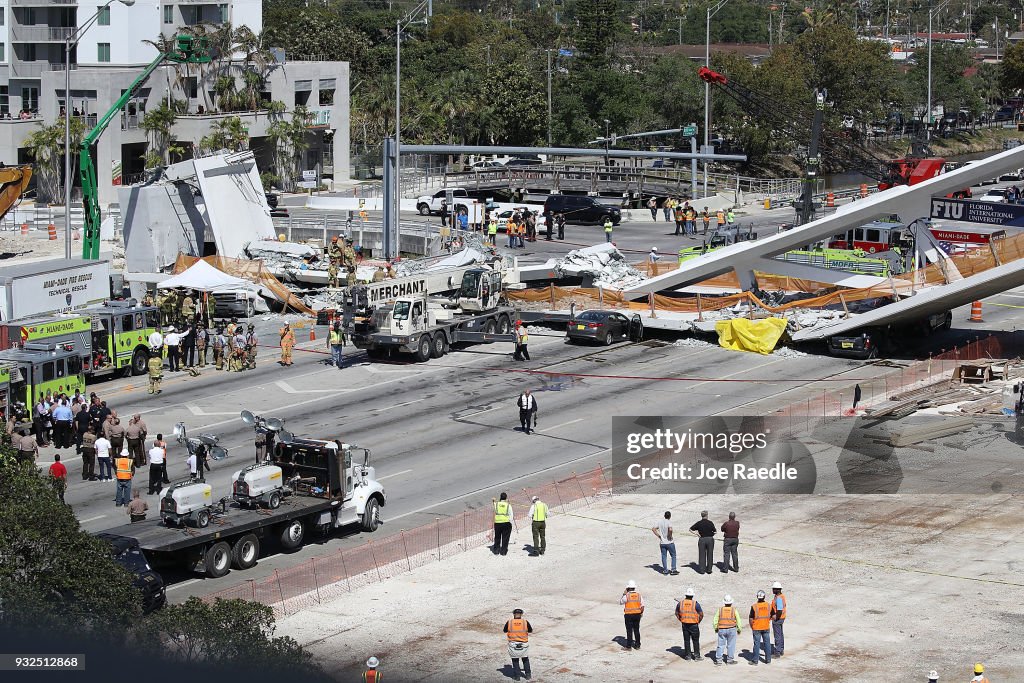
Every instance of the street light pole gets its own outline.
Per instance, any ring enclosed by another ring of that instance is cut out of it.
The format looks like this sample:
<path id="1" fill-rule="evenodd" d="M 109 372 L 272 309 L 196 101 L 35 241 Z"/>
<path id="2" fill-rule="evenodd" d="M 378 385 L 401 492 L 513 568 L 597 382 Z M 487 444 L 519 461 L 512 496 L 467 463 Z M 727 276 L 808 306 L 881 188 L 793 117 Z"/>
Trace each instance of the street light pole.
<path id="1" fill-rule="evenodd" d="M 931 141 L 931 136 L 933 123 L 932 104 L 932 45 L 933 41 L 932 36 L 933 31 L 932 26 L 934 13 L 940 10 L 951 1 L 945 0 L 936 7 L 932 7 L 930 1 L 928 16 L 928 58 L 927 91 L 927 121 L 928 123 L 926 132 L 927 140 Z"/>
<path id="2" fill-rule="evenodd" d="M 609 166 L 609 153 L 610 134 L 609 132 L 610 120 L 604 118 L 605 129 L 606 127 L 605 144 L 605 157 L 604 162 L 605 168 Z"/>
<path id="3" fill-rule="evenodd" d="M 547 106 L 548 110 L 547 141 L 548 146 L 552 147 L 552 135 L 551 131 L 552 127 L 552 75 L 551 54 L 551 50 L 547 49 Z"/>
<path id="4" fill-rule="evenodd" d="M 64 193 L 64 216 L 65 259 L 72 259 L 72 236 L 70 211 L 73 179 L 71 164 L 71 128 L 70 121 L 72 109 L 71 104 L 70 75 L 70 59 L 71 49 L 76 46 L 86 32 L 98 18 L 101 13 L 116 1 L 129 7 L 134 4 L 136 0 L 110 0 L 98 8 L 95 14 L 78 28 L 67 33 L 65 37 L 65 94 L 64 117 L 65 121 L 64 150 L 65 154 Z"/>
<path id="5" fill-rule="evenodd" d="M 716 4 L 707 8 L 706 21 L 705 68 L 710 68 L 710 23 L 711 19 L 729 0 L 718 0 Z M 704 126 L 704 145 L 705 149 L 709 145 L 710 115 L 710 83 L 705 81 Z M 703 192 L 705 197 L 707 196 L 708 180 L 708 164 L 706 160 L 704 162 L 704 169 Z"/>

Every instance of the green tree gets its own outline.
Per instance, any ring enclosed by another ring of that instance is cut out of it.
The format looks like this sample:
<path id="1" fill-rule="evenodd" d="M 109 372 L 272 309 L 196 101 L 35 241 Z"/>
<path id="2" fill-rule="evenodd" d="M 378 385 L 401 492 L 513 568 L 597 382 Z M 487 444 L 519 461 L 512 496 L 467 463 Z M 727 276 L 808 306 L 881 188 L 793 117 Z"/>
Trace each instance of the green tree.
<path id="1" fill-rule="evenodd" d="M 1000 83 L 1003 90 L 1007 92 L 1014 92 L 1024 89 L 1024 40 L 1009 47 L 1003 55 L 1003 61 L 1000 68 Z"/>
<path id="2" fill-rule="evenodd" d="M 286 191 L 294 191 L 295 179 L 300 176 L 303 154 L 309 147 L 307 124 L 310 116 L 308 109 L 298 105 L 292 112 L 290 120 L 276 120 L 268 126 L 267 137 L 273 149 L 275 179 L 279 182 L 282 189 Z"/>
<path id="3" fill-rule="evenodd" d="M 218 150 L 240 151 L 248 148 L 249 137 L 248 132 L 240 118 L 236 116 L 229 116 L 219 120 L 212 125 L 210 134 L 200 139 L 199 148 L 201 152 L 210 152 Z"/>
<path id="4" fill-rule="evenodd" d="M 64 198 L 63 190 L 65 122 L 63 116 L 50 126 L 39 124 L 40 128 L 32 132 L 24 142 L 35 164 L 35 172 L 40 191 L 40 199 L 52 203 L 63 204 Z M 86 130 L 81 117 L 72 117 L 70 122 L 72 165 L 72 169 L 76 168 L 79 146 Z"/>
<path id="5" fill-rule="evenodd" d="M 575 8 L 578 27 L 575 33 L 575 40 L 578 51 L 578 59 L 585 68 L 598 69 L 609 66 L 615 53 L 615 45 L 622 35 L 624 28 L 619 17 L 619 0 L 578 0 Z"/>
<path id="6" fill-rule="evenodd" d="M 169 162 L 168 154 L 172 141 L 172 129 L 176 119 L 176 113 L 162 101 L 160 107 L 146 112 L 139 126 L 147 133 L 148 141 L 148 146 L 145 159 L 147 169 L 162 165 L 166 166 Z"/>
<path id="7" fill-rule="evenodd" d="M 974 60 L 969 50 L 965 46 L 944 44 L 934 44 L 932 48 L 932 105 L 942 105 L 945 111 L 955 112 L 964 107 L 976 113 L 980 110 L 981 100 L 971 83 L 964 75 L 968 68 L 974 66 Z M 928 61 L 927 50 L 922 49 L 914 53 L 916 64 L 907 74 L 908 92 L 915 102 L 923 103 L 927 102 L 928 78 Z"/>

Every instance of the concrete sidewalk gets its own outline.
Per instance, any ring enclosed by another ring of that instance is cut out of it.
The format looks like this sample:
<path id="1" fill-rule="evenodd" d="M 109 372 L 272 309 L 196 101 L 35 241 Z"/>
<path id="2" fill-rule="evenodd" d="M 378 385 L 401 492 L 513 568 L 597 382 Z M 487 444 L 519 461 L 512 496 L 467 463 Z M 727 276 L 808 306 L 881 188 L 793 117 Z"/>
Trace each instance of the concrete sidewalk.
<path id="1" fill-rule="evenodd" d="M 371 655 L 379 656 L 386 681 L 502 681 L 512 674 L 501 629 L 514 607 L 522 608 L 535 630 L 530 642 L 534 681 L 683 681 L 924 681 L 929 669 L 938 669 L 942 681 L 969 681 L 974 661 L 983 661 L 991 681 L 1024 681 L 1024 655 L 1017 636 L 1024 610 L 1019 597 L 1024 584 L 1016 571 L 1024 562 L 1020 500 L 1008 495 L 983 496 L 608 496 L 575 514 L 563 515 L 555 507 L 548 523 L 548 552 L 542 557 L 529 557 L 524 547 L 531 543 L 529 527 L 520 522 L 507 557 L 496 557 L 483 547 L 356 591 L 336 601 L 281 619 L 277 633 L 294 637 L 340 680 L 356 680 L 362 663 Z M 775 579 L 783 583 L 789 606 L 786 657 L 753 668 L 749 663 L 752 640 L 745 618 L 737 646 L 739 666 L 715 667 L 711 661 L 682 661 L 680 625 L 673 615 L 675 600 L 691 585 L 707 616 L 701 627 L 701 648 L 706 657 L 717 643 L 710 622 L 725 593 L 731 593 L 744 618 L 759 589 L 767 591 Z M 719 525 L 733 509 L 741 520 L 740 573 L 720 574 L 721 542 L 715 544 L 716 571 L 710 576 L 695 573 L 696 541 L 686 531 L 705 507 Z M 641 651 L 623 650 L 624 625 L 618 599 L 628 579 L 636 579 L 646 602 Z M 674 511 L 680 576 L 661 575 L 658 542 L 649 530 L 666 508 Z"/>

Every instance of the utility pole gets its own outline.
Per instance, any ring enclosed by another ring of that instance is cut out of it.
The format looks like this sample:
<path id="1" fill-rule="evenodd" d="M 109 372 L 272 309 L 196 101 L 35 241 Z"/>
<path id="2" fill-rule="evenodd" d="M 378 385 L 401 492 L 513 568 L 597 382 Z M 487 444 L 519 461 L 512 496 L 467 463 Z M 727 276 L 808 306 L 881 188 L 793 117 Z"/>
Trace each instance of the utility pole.
<path id="1" fill-rule="evenodd" d="M 551 51 L 549 48 L 547 51 L 547 106 L 548 110 L 547 141 L 548 146 L 552 147 L 552 74 Z"/>
<path id="2" fill-rule="evenodd" d="M 718 0 L 717 4 L 708 7 L 706 17 L 706 36 L 705 67 L 710 68 L 710 23 L 711 19 L 729 0 Z M 704 147 L 709 147 L 710 111 L 710 83 L 705 82 L 704 133 Z M 707 197 L 708 177 L 708 165 L 706 159 L 704 162 L 704 177 L 703 186 L 704 196 Z M 706 154 L 708 149 L 703 150 Z"/>
<path id="3" fill-rule="evenodd" d="M 681 15 L 678 20 L 678 44 L 682 46 L 682 26 L 683 18 Z"/>

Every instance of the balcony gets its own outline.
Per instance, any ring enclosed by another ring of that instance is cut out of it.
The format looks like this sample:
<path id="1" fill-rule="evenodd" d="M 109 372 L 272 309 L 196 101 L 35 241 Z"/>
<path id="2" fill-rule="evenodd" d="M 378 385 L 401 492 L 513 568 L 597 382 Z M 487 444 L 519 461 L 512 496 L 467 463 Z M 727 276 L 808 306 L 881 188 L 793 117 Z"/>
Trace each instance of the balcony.
<path id="1" fill-rule="evenodd" d="M 34 25 L 36 26 L 20 26 L 12 24 L 10 28 L 10 38 L 11 42 L 18 43 L 64 42 L 66 38 L 72 35 L 76 29 L 75 27 L 57 27 Z"/>
<path id="2" fill-rule="evenodd" d="M 77 6 L 77 0 L 10 0 L 10 6 L 15 7 L 36 7 Z"/>

